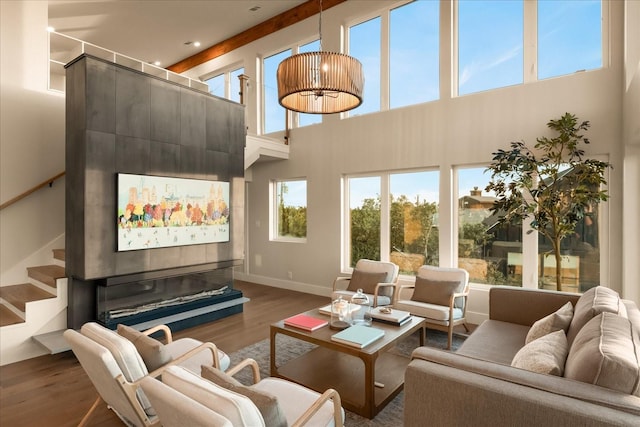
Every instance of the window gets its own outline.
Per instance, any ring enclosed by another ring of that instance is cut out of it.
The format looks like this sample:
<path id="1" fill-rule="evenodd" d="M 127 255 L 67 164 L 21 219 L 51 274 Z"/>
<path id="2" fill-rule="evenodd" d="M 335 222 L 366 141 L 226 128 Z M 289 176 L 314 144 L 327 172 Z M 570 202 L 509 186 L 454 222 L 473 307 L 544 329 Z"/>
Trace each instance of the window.
<path id="1" fill-rule="evenodd" d="M 439 265 L 438 199 L 439 171 L 423 171 L 421 172 L 399 173 L 390 175 L 390 219 L 389 223 L 390 245 L 388 252 L 390 256 L 390 260 L 399 266 L 401 274 L 414 275 L 421 265 Z"/>
<path id="2" fill-rule="evenodd" d="M 221 97 L 237 102 L 240 102 L 240 85 L 239 76 L 244 73 L 244 68 L 242 67 L 236 69 L 218 74 L 212 77 L 205 79 L 205 83 L 208 85 L 209 93 Z"/>
<path id="3" fill-rule="evenodd" d="M 283 180 L 273 182 L 272 188 L 273 212 L 273 226 L 272 238 L 275 240 L 289 240 L 306 239 L 307 227 L 307 185 L 306 180 Z"/>
<path id="4" fill-rule="evenodd" d="M 522 242 L 522 223 L 506 225 L 497 225 L 497 215 L 490 212 L 495 198 L 493 193 L 485 193 L 484 189 L 490 180 L 490 175 L 484 173 L 485 168 L 460 168 L 457 173 L 458 183 L 458 266 L 467 270 L 470 274 L 470 281 L 477 283 L 484 283 L 496 285 L 505 285 L 522 286 L 523 251 Z"/>
<path id="5" fill-rule="evenodd" d="M 415 1 L 391 10 L 390 19 L 389 77 L 390 89 L 390 109 L 439 99 L 439 2 L 433 1 Z"/>
<path id="6" fill-rule="evenodd" d="M 439 256 L 438 239 L 438 203 L 439 173 L 435 171 L 417 171 L 411 172 L 386 173 L 373 176 L 347 177 L 345 183 L 347 189 L 345 193 L 348 201 L 347 223 L 349 228 L 345 264 L 353 268 L 358 260 L 363 258 L 376 260 L 391 261 L 399 265 L 401 274 L 413 275 L 422 264 L 438 265 Z"/>
<path id="7" fill-rule="evenodd" d="M 239 76 L 245 73 L 243 67 L 232 71 L 229 73 L 230 83 L 230 92 L 228 98 L 229 99 L 236 102 L 240 103 L 240 81 Z"/>
<path id="8" fill-rule="evenodd" d="M 278 103 L 277 73 L 277 69 L 280 62 L 292 54 L 292 50 L 288 49 L 263 59 L 263 97 L 264 101 L 263 108 L 264 120 L 263 131 L 265 134 L 285 130 L 285 118 L 286 110 Z"/>
<path id="9" fill-rule="evenodd" d="M 221 97 L 225 97 L 225 77 L 223 73 L 205 80 L 207 84 L 209 89 L 209 93 Z"/>
<path id="10" fill-rule="evenodd" d="M 499 1 L 479 0 L 460 0 L 458 4 L 458 94 L 463 95 L 523 83 L 523 24 L 524 20 L 522 0 L 503 0 Z"/>
<path id="11" fill-rule="evenodd" d="M 362 104 L 357 108 L 351 111 L 351 115 L 363 114 L 380 111 L 381 99 L 380 89 L 381 83 L 380 73 L 381 69 L 381 50 L 380 46 L 381 34 L 381 18 L 377 17 L 349 28 L 349 51 L 350 55 L 356 58 L 362 63 L 365 81 L 365 94 Z"/>
<path id="12" fill-rule="evenodd" d="M 542 79 L 564 75 L 583 70 L 595 69 L 602 67 L 602 6 L 600 0 L 590 1 L 557 0 L 553 2 L 543 1 L 538 1 L 538 78 Z"/>

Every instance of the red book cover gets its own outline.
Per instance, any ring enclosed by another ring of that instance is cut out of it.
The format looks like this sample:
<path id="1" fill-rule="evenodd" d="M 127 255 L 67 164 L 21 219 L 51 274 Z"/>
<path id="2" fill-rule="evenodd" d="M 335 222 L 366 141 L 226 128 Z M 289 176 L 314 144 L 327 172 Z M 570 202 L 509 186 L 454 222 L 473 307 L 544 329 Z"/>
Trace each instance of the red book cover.
<path id="1" fill-rule="evenodd" d="M 294 327 L 302 329 L 311 332 L 316 330 L 328 324 L 328 320 L 320 319 L 303 314 L 299 314 L 288 318 L 283 321 L 285 325 Z"/>

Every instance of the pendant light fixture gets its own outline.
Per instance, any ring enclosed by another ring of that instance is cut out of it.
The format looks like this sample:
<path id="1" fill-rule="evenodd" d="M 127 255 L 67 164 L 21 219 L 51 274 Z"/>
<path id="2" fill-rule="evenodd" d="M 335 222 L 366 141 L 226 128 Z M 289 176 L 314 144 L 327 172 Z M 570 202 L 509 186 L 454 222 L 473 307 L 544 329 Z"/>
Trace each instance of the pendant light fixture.
<path id="1" fill-rule="evenodd" d="M 319 35 L 320 51 L 296 54 L 285 59 L 279 64 L 277 72 L 278 94 L 279 103 L 286 109 L 303 113 L 320 114 L 328 114 L 348 111 L 361 105 L 363 98 L 364 77 L 361 62 L 346 54 L 322 51 L 322 0 L 320 0 L 319 29 Z"/>

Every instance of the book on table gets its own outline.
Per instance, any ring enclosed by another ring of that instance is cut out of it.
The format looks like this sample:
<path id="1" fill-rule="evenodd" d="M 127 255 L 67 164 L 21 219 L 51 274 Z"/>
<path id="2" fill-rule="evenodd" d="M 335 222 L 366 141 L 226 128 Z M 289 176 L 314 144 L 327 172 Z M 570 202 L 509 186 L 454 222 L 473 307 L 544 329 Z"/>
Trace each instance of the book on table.
<path id="1" fill-rule="evenodd" d="M 398 326 L 402 326 L 411 320 L 411 312 L 399 310 L 386 307 L 377 307 L 371 309 L 370 313 L 373 320 L 382 322 Z"/>
<path id="2" fill-rule="evenodd" d="M 353 325 L 331 336 L 331 340 L 358 348 L 363 348 L 380 339 L 384 336 L 384 330 L 370 326 L 358 325 Z"/>
<path id="3" fill-rule="evenodd" d="M 287 326 L 290 326 L 302 329 L 311 332 L 316 330 L 328 324 L 328 321 L 324 319 L 320 319 L 304 314 L 297 314 L 299 315 L 292 316 L 284 320 L 284 324 Z"/>

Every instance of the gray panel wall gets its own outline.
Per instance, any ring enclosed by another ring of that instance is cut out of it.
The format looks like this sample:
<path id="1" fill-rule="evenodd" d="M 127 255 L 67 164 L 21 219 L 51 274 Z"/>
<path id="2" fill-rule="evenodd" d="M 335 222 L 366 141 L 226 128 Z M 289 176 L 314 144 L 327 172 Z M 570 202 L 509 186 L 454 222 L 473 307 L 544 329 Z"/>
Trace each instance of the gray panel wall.
<path id="1" fill-rule="evenodd" d="M 148 271 L 227 261 L 240 262 L 244 255 L 244 151 L 245 137 L 244 106 L 222 99 L 88 55 L 83 55 L 67 65 L 66 112 L 66 275 L 77 284 L 70 284 L 70 293 L 76 285 L 86 286 L 93 280 Z M 129 173 L 230 181 L 231 217 L 231 242 L 124 252 L 117 252 L 117 216 L 116 173 Z"/>

